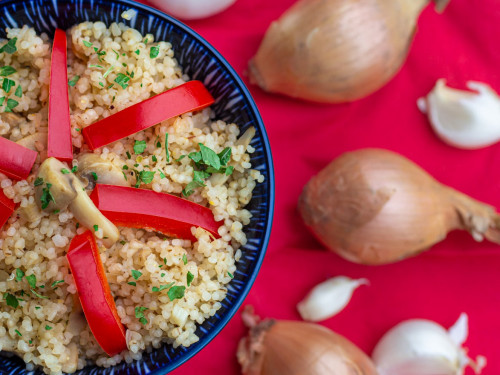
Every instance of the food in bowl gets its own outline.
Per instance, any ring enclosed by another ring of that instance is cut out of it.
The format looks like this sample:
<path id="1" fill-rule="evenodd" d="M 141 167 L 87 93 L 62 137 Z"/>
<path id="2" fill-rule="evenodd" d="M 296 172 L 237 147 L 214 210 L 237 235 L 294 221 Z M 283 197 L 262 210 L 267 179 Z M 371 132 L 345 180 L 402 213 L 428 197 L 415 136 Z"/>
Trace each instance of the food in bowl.
<path id="1" fill-rule="evenodd" d="M 166 344 L 188 346 L 197 341 L 196 327 L 220 308 L 246 239 L 243 227 L 250 222 L 251 214 L 245 207 L 251 199 L 254 187 L 265 179 L 260 172 L 251 168 L 250 155 L 254 150 L 250 144 L 256 130 L 250 127 L 241 135 L 238 125 L 216 120 L 209 107 L 199 109 L 211 103 L 201 83 L 190 81 L 176 61 L 171 45 L 123 25 L 85 22 L 68 31 L 68 48 L 63 48 L 66 38 L 56 37 L 53 48 L 48 36 L 27 27 L 7 30 L 8 39 L 0 44 L 0 133 L 3 142 L 0 148 L 0 204 L 0 218 L 4 223 L 0 236 L 0 291 L 3 295 L 0 312 L 0 350 L 12 352 L 23 358 L 29 371 L 37 367 L 49 374 L 73 373 L 91 363 L 104 367 L 140 359 L 143 351 Z M 65 73 L 61 66 L 65 51 L 67 56 L 70 116 L 68 140 L 64 135 L 64 89 L 59 82 Z M 185 93 L 205 104 L 198 106 L 180 101 Z M 162 121 L 154 122 L 158 111 L 169 115 Z M 65 142 L 70 142 L 73 151 L 68 155 Z M 19 157 L 1 160 L 3 154 L 14 155 Z M 179 115 L 167 119 L 177 109 Z"/>

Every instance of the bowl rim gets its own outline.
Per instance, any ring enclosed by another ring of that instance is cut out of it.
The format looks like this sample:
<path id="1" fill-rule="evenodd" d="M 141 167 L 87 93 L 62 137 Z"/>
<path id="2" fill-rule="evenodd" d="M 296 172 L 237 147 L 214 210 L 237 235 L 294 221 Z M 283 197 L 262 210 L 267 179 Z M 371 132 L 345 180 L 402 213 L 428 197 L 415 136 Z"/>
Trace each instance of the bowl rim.
<path id="1" fill-rule="evenodd" d="M 269 243 L 274 215 L 275 195 L 275 179 L 273 161 L 270 143 L 261 115 L 253 98 L 245 84 L 236 71 L 215 47 L 214 47 L 203 37 L 193 29 L 177 19 L 151 6 L 131 0 L 103 0 L 109 3 L 119 3 L 132 8 L 136 8 L 151 14 L 158 18 L 162 18 L 177 27 L 204 46 L 219 62 L 230 74 L 234 80 L 243 97 L 247 100 L 250 110 L 255 116 L 258 127 L 262 135 L 264 153 L 268 163 L 268 182 L 269 186 L 268 197 L 269 207 L 266 219 L 266 225 L 263 232 L 264 234 L 260 253 L 256 259 L 255 269 L 250 276 L 246 285 L 242 288 L 239 296 L 228 310 L 224 318 L 220 319 L 218 323 L 203 337 L 203 341 L 185 354 L 181 354 L 178 359 L 162 367 L 149 372 L 149 375 L 164 375 L 179 367 L 195 356 L 204 348 L 216 337 L 235 315 L 242 305 L 255 281 L 262 265 Z M 19 0 L 7 0 L 0 3 L 0 9 L 11 4 L 19 3 Z M 83 2 L 92 3 L 92 0 L 79 0 Z"/>

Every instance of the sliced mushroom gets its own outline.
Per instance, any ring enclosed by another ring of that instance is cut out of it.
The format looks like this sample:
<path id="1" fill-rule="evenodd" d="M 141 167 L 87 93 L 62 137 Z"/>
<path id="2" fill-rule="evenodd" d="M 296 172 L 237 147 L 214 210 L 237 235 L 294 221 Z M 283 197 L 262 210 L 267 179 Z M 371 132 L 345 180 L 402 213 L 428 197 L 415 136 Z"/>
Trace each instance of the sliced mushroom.
<path id="1" fill-rule="evenodd" d="M 85 189 L 92 190 L 95 186 L 96 182 L 113 185 L 124 186 L 131 186 L 129 182 L 124 177 L 122 171 L 111 162 L 107 160 L 103 160 L 99 155 L 91 153 L 79 155 L 77 159 L 78 161 L 78 174 L 83 181 L 89 181 Z M 95 178 L 95 177 L 97 177 L 97 182 Z"/>
<path id="2" fill-rule="evenodd" d="M 43 183 L 36 188 L 35 195 L 38 206 L 48 212 L 64 209 L 68 207 L 73 214 L 76 220 L 86 228 L 93 230 L 96 224 L 99 228 L 103 230 L 103 242 L 106 247 L 112 246 L 119 239 L 119 232 L 115 225 L 108 220 L 96 207 L 85 191 L 84 187 L 78 178 L 72 173 L 63 173 L 62 170 L 69 170 L 66 165 L 54 158 L 48 158 L 41 165 L 37 177 L 42 179 Z M 49 203 L 44 209 L 42 206 L 42 196 L 45 202 L 50 197 Z"/>
<path id="3" fill-rule="evenodd" d="M 43 132 L 37 132 L 34 134 L 25 137 L 17 141 L 16 143 L 34 151 L 41 151 L 41 150 L 37 148 L 37 144 L 43 146 L 43 149 L 47 149 L 47 138 L 48 134 L 49 133 L 41 131 Z"/>
<path id="4" fill-rule="evenodd" d="M 255 127 L 251 126 L 245 132 L 240 138 L 236 141 L 235 146 L 242 146 L 246 149 L 254 137 L 256 133 Z M 218 173 L 212 175 L 209 180 L 213 186 L 219 186 L 223 184 L 227 181 L 229 177 L 225 174 Z M 231 165 L 231 163 L 228 164 Z"/>

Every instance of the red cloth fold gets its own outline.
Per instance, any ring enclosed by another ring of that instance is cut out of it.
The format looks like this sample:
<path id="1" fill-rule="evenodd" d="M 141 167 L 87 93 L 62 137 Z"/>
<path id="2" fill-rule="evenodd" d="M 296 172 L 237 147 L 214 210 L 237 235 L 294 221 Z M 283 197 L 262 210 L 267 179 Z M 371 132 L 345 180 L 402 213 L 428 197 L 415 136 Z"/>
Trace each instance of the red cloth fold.
<path id="1" fill-rule="evenodd" d="M 410 54 L 403 68 L 389 84 L 373 95 L 357 102 L 340 105 L 322 105 L 303 102 L 265 93 L 255 86 L 249 86 L 265 122 L 272 148 L 276 173 L 276 210 L 270 245 L 261 272 L 245 303 L 253 305 L 260 316 L 284 319 L 300 319 L 295 306 L 312 287 L 330 277 L 338 275 L 369 278 L 370 286 L 359 287 L 345 310 L 322 324 L 349 338 L 369 354 L 383 333 L 401 321 L 414 318 L 428 318 L 449 328 L 463 311 L 470 317 L 470 334 L 466 343 L 470 356 L 485 355 L 489 362 L 482 374 L 500 374 L 500 357 L 497 352 L 499 346 L 500 322 L 497 316 L 500 309 L 500 246 L 485 242 L 477 243 L 465 232 L 451 233 L 446 240 L 419 256 L 388 266 L 368 267 L 350 263 L 324 250 L 303 225 L 296 209 L 296 202 L 305 183 L 335 157 L 346 151 L 367 147 L 386 148 L 400 153 L 414 161 L 439 180 L 475 198 L 500 208 L 500 144 L 476 151 L 459 150 L 446 145 L 434 135 L 425 116 L 417 109 L 416 100 L 429 92 L 438 78 L 446 78 L 451 86 L 464 89 L 467 80 L 476 80 L 488 83 L 500 93 L 500 4 L 495 0 L 470 1 L 466 0 L 452 0 L 443 14 L 437 14 L 430 5 L 422 14 Z M 248 60 L 254 55 L 269 24 L 293 4 L 294 0 L 238 0 L 229 10 L 207 19 L 187 23 L 221 52 L 248 84 L 246 73 Z M 171 374 L 240 374 L 235 356 L 238 340 L 246 333 L 240 317 L 236 315 L 216 339 L 191 360 Z"/>

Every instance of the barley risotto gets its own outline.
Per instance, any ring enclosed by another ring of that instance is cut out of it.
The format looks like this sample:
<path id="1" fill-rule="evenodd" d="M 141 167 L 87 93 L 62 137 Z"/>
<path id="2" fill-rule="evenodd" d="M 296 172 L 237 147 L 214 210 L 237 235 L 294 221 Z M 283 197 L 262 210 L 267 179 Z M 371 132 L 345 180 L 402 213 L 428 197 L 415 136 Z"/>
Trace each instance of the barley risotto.
<path id="1" fill-rule="evenodd" d="M 197 341 L 196 326 L 215 314 L 226 294 L 226 285 L 231 281 L 246 238 L 242 228 L 250 222 L 251 213 L 244 208 L 250 201 L 254 187 L 265 179 L 260 172 L 251 168 L 250 155 L 254 150 L 249 144 L 256 131 L 251 128 L 241 135 L 237 125 L 216 120 L 209 107 L 165 120 L 99 147 L 91 147 L 91 127 L 101 136 L 115 114 L 153 97 L 172 94 L 191 82 L 177 63 L 171 45 L 124 25 L 85 22 L 67 31 L 67 57 L 72 155 L 69 160 L 51 155 L 49 120 L 49 98 L 58 116 L 60 112 L 56 89 L 49 90 L 56 57 L 52 50 L 52 36 L 38 35 L 28 27 L 7 30 L 8 39 L 0 42 L 0 104 L 0 135 L 37 155 L 28 178 L 15 178 L 10 174 L 0 174 L 0 184 L 6 201 L 16 203 L 1 231 L 0 274 L 0 350 L 13 352 L 23 358 L 29 370 L 39 367 L 47 374 L 71 373 L 92 363 L 105 367 L 140 359 L 142 351 L 166 344 L 188 346 Z M 84 286 L 78 284 L 77 262 L 70 265 L 71 255 L 83 250 L 75 243 L 85 236 L 96 240 L 101 260 L 105 271 L 102 295 L 106 296 L 105 286 L 109 283 L 108 303 L 116 313 L 116 323 L 126 328 L 126 347 L 118 353 L 106 351 L 106 344 L 97 339 L 108 327 L 97 328 L 90 301 L 86 301 Z M 166 218 L 154 199 L 183 208 L 194 216 L 187 221 L 176 217 Z M 114 126 L 121 131 L 122 124 L 118 122 Z"/>

